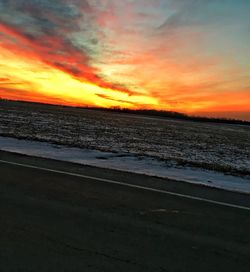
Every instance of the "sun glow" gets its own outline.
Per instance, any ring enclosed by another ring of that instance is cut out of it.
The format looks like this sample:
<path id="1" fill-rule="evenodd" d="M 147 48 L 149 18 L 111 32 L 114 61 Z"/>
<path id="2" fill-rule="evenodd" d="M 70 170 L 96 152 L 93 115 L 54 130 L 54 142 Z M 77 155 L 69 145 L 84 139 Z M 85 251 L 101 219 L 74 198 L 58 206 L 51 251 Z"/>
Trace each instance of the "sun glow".
<path id="1" fill-rule="evenodd" d="M 38 96 L 52 97 L 62 103 L 72 105 L 83 105 L 109 107 L 115 106 L 126 107 L 135 107 L 136 103 L 140 104 L 140 103 L 157 106 L 157 100 L 151 97 L 143 96 L 130 95 L 124 92 L 118 90 L 101 87 L 89 82 L 75 78 L 69 74 L 45 64 L 36 59 L 30 59 L 22 57 L 17 58 L 17 56 L 11 52 L 3 48 L 2 47 L 0 55 L 0 63 L 4 63 L 4 71 L 1 71 L 3 78 L 11 78 L 11 82 L 5 81 L 0 86 L 2 90 L 7 89 L 11 90 L 13 88 L 12 94 L 13 98 L 15 97 L 13 92 L 18 90 L 30 93 L 29 101 L 37 101 Z M 20 98 L 17 93 L 16 99 Z M 9 93 L 11 97 L 11 91 Z"/>

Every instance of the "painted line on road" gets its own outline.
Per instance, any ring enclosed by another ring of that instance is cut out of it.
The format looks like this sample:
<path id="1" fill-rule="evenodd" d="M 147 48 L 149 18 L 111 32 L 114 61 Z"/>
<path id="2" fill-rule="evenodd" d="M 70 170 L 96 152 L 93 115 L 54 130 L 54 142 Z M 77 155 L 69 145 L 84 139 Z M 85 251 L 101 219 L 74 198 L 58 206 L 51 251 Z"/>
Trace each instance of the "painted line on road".
<path id="1" fill-rule="evenodd" d="M 147 191 L 175 196 L 182 198 L 204 202 L 221 206 L 246 210 L 250 211 L 250 207 L 233 204 L 228 203 L 224 202 L 216 201 L 204 198 L 187 195 L 173 192 L 164 190 L 151 188 L 138 185 L 135 185 L 123 182 L 116 181 L 108 179 L 101 178 L 85 175 L 70 172 L 40 167 L 32 165 L 24 164 L 13 162 L 2 160 L 0 160 L 0 163 L 2 163 L 32 169 L 38 170 L 65 175 L 74 177 L 83 178 L 91 180 L 103 182 L 111 184 L 115 184 L 117 185 L 139 189 Z"/>

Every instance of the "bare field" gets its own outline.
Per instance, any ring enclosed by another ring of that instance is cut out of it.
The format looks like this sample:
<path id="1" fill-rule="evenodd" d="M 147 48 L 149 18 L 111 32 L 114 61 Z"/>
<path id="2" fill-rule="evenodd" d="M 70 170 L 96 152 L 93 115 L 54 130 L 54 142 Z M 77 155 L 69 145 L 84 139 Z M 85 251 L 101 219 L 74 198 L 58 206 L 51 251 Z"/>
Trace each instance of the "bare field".
<path id="1" fill-rule="evenodd" d="M 250 175 L 250 127 L 238 125 L 204 123 L 166 119 L 161 119 L 101 111 L 60 107 L 47 107 L 42 105 L 38 105 L 6 102 L 0 102 L 0 135 L 18 138 L 52 142 L 53 143 L 98 150 L 132 154 L 140 156 L 150 156 L 164 161 L 169 165 L 174 165 L 191 166 L 235 174 L 246 175 Z"/>

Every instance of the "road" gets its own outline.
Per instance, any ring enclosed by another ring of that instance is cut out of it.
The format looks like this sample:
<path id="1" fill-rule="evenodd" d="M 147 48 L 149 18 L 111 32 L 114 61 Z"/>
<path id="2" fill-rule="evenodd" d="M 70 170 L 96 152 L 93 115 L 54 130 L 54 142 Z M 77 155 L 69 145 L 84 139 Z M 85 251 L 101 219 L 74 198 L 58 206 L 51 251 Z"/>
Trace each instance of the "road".
<path id="1" fill-rule="evenodd" d="M 0 151 L 0 271 L 105 271 L 109 272 L 116 271 L 171 271 L 250 271 L 250 196 L 173 181 L 110 170 L 8 153 Z"/>

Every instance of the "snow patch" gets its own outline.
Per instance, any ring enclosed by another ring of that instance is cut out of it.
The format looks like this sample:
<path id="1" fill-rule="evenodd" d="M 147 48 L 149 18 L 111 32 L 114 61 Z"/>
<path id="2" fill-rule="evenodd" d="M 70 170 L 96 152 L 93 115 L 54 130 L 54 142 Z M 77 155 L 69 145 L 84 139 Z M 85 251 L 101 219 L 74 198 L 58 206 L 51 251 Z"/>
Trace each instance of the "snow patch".
<path id="1" fill-rule="evenodd" d="M 104 152 L 96 150 L 91 150 L 79 148 L 75 148 L 43 142 L 24 140 L 6 137 L 0 137 L 0 150 L 44 158 L 48 158 L 63 161 L 76 163 L 80 164 L 124 171 L 172 179 L 178 181 L 183 181 L 191 183 L 205 185 L 211 187 L 220 188 L 231 191 L 250 193 L 250 178 L 234 176 L 212 171 L 188 167 L 178 167 L 170 166 L 165 163 L 153 158 L 145 156 L 137 156 L 126 153 L 120 153 Z"/>

